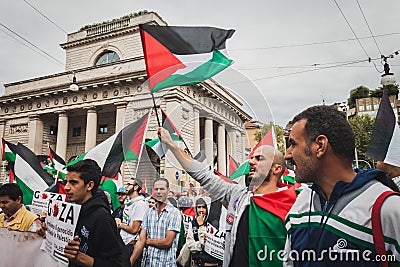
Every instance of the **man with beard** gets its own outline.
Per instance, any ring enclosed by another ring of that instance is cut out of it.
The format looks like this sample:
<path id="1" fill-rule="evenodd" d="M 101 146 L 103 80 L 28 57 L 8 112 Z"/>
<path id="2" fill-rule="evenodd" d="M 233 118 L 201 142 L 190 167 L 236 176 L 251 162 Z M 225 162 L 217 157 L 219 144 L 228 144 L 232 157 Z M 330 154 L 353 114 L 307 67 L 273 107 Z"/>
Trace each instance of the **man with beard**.
<path id="1" fill-rule="evenodd" d="M 285 217 L 297 197 L 294 189 L 278 183 L 285 169 L 285 162 L 282 153 L 270 146 L 261 146 L 255 150 L 250 162 L 250 172 L 246 178 L 249 183 L 248 188 L 239 184 L 234 184 L 224 181 L 206 166 L 190 157 L 173 142 L 168 131 L 159 127 L 158 134 L 160 141 L 168 147 L 185 170 L 209 192 L 213 201 L 222 201 L 228 204 L 228 213 L 226 219 L 226 239 L 223 266 L 261 266 L 282 265 L 282 261 L 278 257 L 277 253 L 271 256 L 266 254 L 272 250 L 278 251 L 284 248 L 287 233 L 284 224 Z M 268 252 L 264 248 L 268 246 Z"/>
<path id="2" fill-rule="evenodd" d="M 157 266 L 172 267 L 176 267 L 176 254 L 181 224 L 181 213 L 167 201 L 169 189 L 169 181 L 164 178 L 159 178 L 154 181 L 153 186 L 156 203 L 144 216 L 142 224 L 142 229 L 140 233 L 139 239 L 135 246 L 130 259 L 133 264 L 142 252 L 145 246 L 147 249 L 144 258 L 144 266 L 147 267 Z"/>
<path id="3" fill-rule="evenodd" d="M 116 219 L 117 227 L 120 231 L 120 235 L 130 254 L 132 253 L 135 245 L 139 237 L 142 222 L 145 214 L 149 209 L 147 205 L 143 196 L 139 194 L 141 190 L 140 186 L 136 180 L 132 180 L 130 188 L 127 194 L 129 198 L 124 207 L 122 219 Z M 141 267 L 142 254 L 138 258 L 133 265 L 135 267 Z"/>
<path id="4" fill-rule="evenodd" d="M 288 230 L 288 237 L 285 252 L 285 258 L 289 266 L 349 266 L 381 266 L 374 248 L 374 239 L 372 234 L 371 211 L 377 197 L 386 191 L 390 191 L 386 184 L 387 180 L 384 172 L 375 169 L 367 170 L 353 170 L 352 165 L 355 146 L 355 137 L 350 125 L 342 113 L 332 106 L 313 106 L 295 116 L 289 138 L 290 145 L 284 157 L 295 165 L 296 182 L 303 183 L 313 183 L 312 186 L 303 189 L 288 215 L 286 226 Z M 399 241 L 400 237 L 399 225 L 400 211 L 400 198 L 396 196 L 391 196 L 383 203 L 381 211 L 381 220 L 385 245 L 385 251 L 395 256 L 396 261 L 400 261 Z"/>

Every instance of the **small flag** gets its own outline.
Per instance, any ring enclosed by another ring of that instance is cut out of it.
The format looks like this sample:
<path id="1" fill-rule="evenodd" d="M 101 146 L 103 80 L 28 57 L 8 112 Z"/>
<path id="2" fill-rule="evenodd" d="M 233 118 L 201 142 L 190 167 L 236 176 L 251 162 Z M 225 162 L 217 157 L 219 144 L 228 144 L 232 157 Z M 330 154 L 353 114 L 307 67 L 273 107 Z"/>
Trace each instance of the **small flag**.
<path id="1" fill-rule="evenodd" d="M 229 179 L 232 180 L 233 180 L 243 175 L 249 174 L 250 170 L 250 159 L 248 159 L 242 163 L 236 170 L 236 171 L 229 176 Z"/>
<path id="2" fill-rule="evenodd" d="M 145 195 L 147 194 L 147 183 L 146 185 L 147 181 L 147 179 L 145 176 L 142 183 L 142 186 L 141 193 Z"/>
<path id="3" fill-rule="evenodd" d="M 233 157 L 229 155 L 228 160 L 228 164 L 229 176 L 231 175 L 238 169 L 239 165 L 237 162 L 238 161 L 235 161 Z"/>
<path id="4" fill-rule="evenodd" d="M 160 90 L 164 88 L 181 85 L 193 85 L 212 77 L 226 68 L 234 62 L 225 55 L 226 41 L 234 34 L 235 30 L 227 30 L 210 27 L 189 27 L 169 26 L 145 25 L 140 25 L 140 31 L 147 73 L 150 89 L 152 93 Z"/>
<path id="5" fill-rule="evenodd" d="M 277 148 L 276 138 L 275 133 L 273 125 L 271 128 L 264 136 L 260 141 L 253 149 L 250 154 L 249 153 L 248 159 L 251 159 L 252 155 L 253 155 L 255 150 L 259 147 L 263 145 L 268 145 L 274 147 L 276 150 Z"/>
<path id="6" fill-rule="evenodd" d="M 182 142 L 183 140 L 181 133 L 179 131 L 164 111 L 164 110 L 160 108 L 162 112 L 163 116 L 163 120 L 162 124 L 163 128 L 164 128 L 170 132 L 171 137 L 173 141 L 178 142 Z M 166 146 L 162 143 L 161 143 L 159 138 L 157 138 L 144 143 L 148 146 L 152 148 L 157 155 L 161 158 L 165 155 L 168 150 Z"/>
<path id="7" fill-rule="evenodd" d="M 65 167 L 66 163 L 65 162 L 60 156 L 56 154 L 56 152 L 52 150 L 50 146 L 48 146 L 48 153 L 50 161 L 50 166 L 46 166 L 42 167 L 47 171 L 50 171 L 53 175 L 53 177 L 57 180 L 59 179 L 64 180 L 66 176 L 67 172 L 64 167 Z"/>
<path id="8" fill-rule="evenodd" d="M 11 162 L 15 162 L 16 154 L 12 151 L 15 150 L 16 145 L 13 144 L 7 141 L 5 141 L 2 137 L 2 160 L 5 161 Z"/>
<path id="9" fill-rule="evenodd" d="M 386 90 L 384 90 L 376 118 L 370 143 L 366 153 L 366 156 L 370 157 L 375 160 L 384 162 L 388 164 L 396 166 L 400 166 L 400 129 L 398 124 L 394 113 Z"/>

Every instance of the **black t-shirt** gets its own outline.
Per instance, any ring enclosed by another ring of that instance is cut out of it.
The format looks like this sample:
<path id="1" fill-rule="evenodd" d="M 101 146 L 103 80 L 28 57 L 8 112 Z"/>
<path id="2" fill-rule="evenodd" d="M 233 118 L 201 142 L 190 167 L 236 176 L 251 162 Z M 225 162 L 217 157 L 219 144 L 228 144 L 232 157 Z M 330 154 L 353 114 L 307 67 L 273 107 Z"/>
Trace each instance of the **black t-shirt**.
<path id="1" fill-rule="evenodd" d="M 249 234 L 249 206 L 247 206 L 242 215 L 238 225 L 236 237 L 236 241 L 233 250 L 233 254 L 230 263 L 229 267 L 241 267 L 249 265 L 249 254 L 248 252 L 249 242 L 248 238 Z"/>

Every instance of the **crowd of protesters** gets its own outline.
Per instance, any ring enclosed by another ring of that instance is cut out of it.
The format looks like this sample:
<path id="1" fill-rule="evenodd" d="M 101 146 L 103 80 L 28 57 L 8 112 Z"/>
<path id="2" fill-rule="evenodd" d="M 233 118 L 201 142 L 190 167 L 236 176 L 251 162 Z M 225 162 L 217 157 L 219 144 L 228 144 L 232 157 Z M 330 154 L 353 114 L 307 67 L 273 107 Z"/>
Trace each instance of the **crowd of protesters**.
<path id="1" fill-rule="evenodd" d="M 105 193 L 99 187 L 102 172 L 94 160 L 83 160 L 67 168 L 65 188 L 68 200 L 82 206 L 75 232 L 75 237 L 65 245 L 64 254 L 69 260 L 69 266 L 230 266 L 331 266 L 340 264 L 344 266 L 380 266 L 386 262 L 400 264 L 400 241 L 400 197 L 392 195 L 381 204 L 378 218 L 384 254 L 377 247 L 377 241 L 371 212 L 378 197 L 386 192 L 399 190 L 393 180 L 399 184 L 400 168 L 381 162 L 376 166 L 380 169 L 360 170 L 352 168 L 355 144 L 354 134 L 348 122 L 338 110 L 329 106 L 313 106 L 295 116 L 289 138 L 289 146 L 285 155 L 271 146 L 259 146 L 249 160 L 250 168 L 243 184 L 225 181 L 204 165 L 180 149 L 165 129 L 159 128 L 158 133 L 160 140 L 172 153 L 188 174 L 203 186 L 198 196 L 193 190 L 176 193 L 171 191 L 169 181 L 163 178 L 156 179 L 153 184 L 154 193 L 150 196 L 141 195 L 140 179 L 131 179 L 127 185 L 116 190 L 120 207 L 112 211 Z M 12 230 L 36 232 L 46 238 L 46 226 L 38 216 L 27 210 L 22 203 L 23 195 L 18 185 L 10 183 L 0 186 L 0 227 Z M 223 229 L 223 258 L 208 252 L 206 248 L 207 239 L 210 229 Z M 296 182 L 306 184 L 301 192 L 291 185 L 280 183 L 287 162 L 295 167 Z M 364 254 L 370 252 L 367 258 L 363 257 L 354 258 L 342 257 L 348 252 Z M 377 260 L 377 256 L 391 256 L 391 258 Z M 310 257 L 310 250 L 317 256 Z M 338 257 L 331 257 L 331 251 Z"/>

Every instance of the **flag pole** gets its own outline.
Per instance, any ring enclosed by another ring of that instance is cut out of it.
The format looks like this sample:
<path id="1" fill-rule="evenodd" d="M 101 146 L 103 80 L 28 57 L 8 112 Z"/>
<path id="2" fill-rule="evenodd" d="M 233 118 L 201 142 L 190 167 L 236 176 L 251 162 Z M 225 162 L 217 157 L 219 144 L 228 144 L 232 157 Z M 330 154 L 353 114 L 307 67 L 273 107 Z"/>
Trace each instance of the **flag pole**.
<path id="1" fill-rule="evenodd" d="M 159 127 L 161 127 L 161 125 L 157 110 L 156 102 L 155 101 L 154 95 L 155 94 L 151 93 L 153 102 L 154 108 L 155 111 L 158 124 Z"/>

